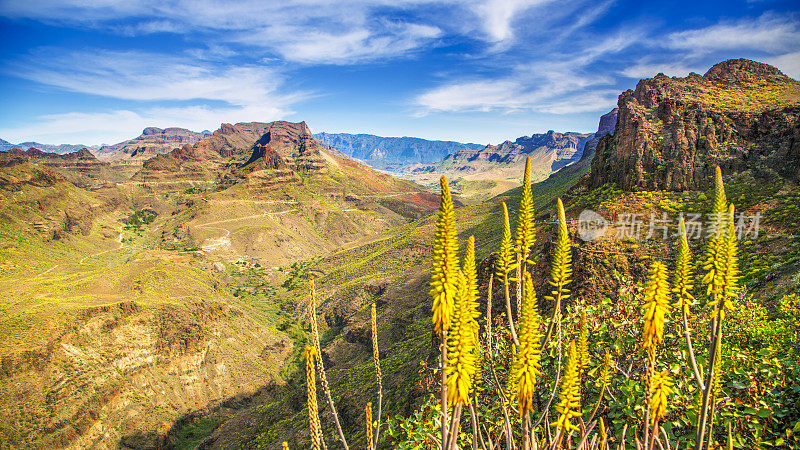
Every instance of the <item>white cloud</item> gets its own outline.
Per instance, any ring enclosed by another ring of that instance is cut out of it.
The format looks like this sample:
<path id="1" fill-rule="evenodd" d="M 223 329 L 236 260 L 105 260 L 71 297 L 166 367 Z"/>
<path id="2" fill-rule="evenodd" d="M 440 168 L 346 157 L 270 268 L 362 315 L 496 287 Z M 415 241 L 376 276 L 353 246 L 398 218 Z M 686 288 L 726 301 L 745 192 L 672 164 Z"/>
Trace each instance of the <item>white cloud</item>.
<path id="1" fill-rule="evenodd" d="M 135 102 L 127 109 L 88 113 L 78 112 L 40 116 L 24 126 L 0 128 L 0 136 L 14 140 L 36 140 L 47 142 L 113 143 L 136 136 L 147 126 L 177 126 L 196 130 L 215 129 L 223 122 L 276 120 L 289 115 L 293 104 L 310 96 L 309 92 L 287 91 L 283 74 L 276 69 L 265 66 L 223 66 L 178 55 L 169 55 L 141 52 L 83 51 L 65 53 L 47 49 L 14 65 L 14 74 L 40 83 L 69 91 Z M 153 107 L 150 102 L 182 102 L 189 105 Z"/>
<path id="2" fill-rule="evenodd" d="M 616 103 L 616 97 L 609 94 L 609 90 L 594 91 L 597 87 L 612 84 L 613 78 L 590 71 L 586 68 L 600 57 L 620 52 L 636 41 L 638 30 L 630 30 L 628 35 L 617 34 L 579 48 L 580 43 L 573 43 L 576 47 L 574 53 L 566 56 L 550 55 L 549 61 L 521 64 L 512 68 L 507 76 L 457 81 L 448 83 L 418 95 L 412 102 L 419 108 L 416 113 L 419 117 L 432 112 L 499 111 L 505 112 L 526 110 L 557 113 L 595 111 L 600 111 Z"/>
<path id="3" fill-rule="evenodd" d="M 800 51 L 789 53 L 765 59 L 766 62 L 776 67 L 788 76 L 796 80 L 800 80 Z"/>
<path id="4" fill-rule="evenodd" d="M 800 44 L 800 24 L 793 16 L 780 16 L 770 13 L 766 13 L 755 19 L 742 19 L 735 21 L 722 22 L 705 28 L 676 32 L 668 35 L 666 45 L 670 48 L 689 51 L 693 53 L 701 53 L 720 50 L 753 50 L 771 52 L 783 52 L 797 49 Z"/>
<path id="5" fill-rule="evenodd" d="M 497 42 L 506 40 L 513 37 L 513 23 L 518 17 L 521 12 L 538 5 L 548 3 L 553 0 L 488 0 L 475 3 L 472 7 L 477 17 L 483 18 L 482 27 L 485 34 L 490 42 Z"/>
<path id="6" fill-rule="evenodd" d="M 0 135 L 10 142 L 34 141 L 46 143 L 80 143 L 88 145 L 117 143 L 138 136 L 144 128 L 151 126 L 166 127 L 181 127 L 197 131 L 217 129 L 222 122 L 229 123 L 259 121 L 267 122 L 285 118 L 287 111 L 268 105 L 255 105 L 214 108 L 202 106 L 196 106 L 165 108 L 149 108 L 141 111 L 121 110 L 85 113 L 75 112 L 42 116 L 24 125 L 13 127 L 0 128 Z"/>
<path id="7" fill-rule="evenodd" d="M 72 26 L 88 27 L 126 35 L 157 33 L 211 33 L 218 42 L 241 42 L 279 54 L 287 60 L 299 62 L 345 64 L 380 58 L 399 57 L 434 44 L 445 30 L 464 33 L 467 38 L 485 40 L 492 43 L 512 40 L 516 23 L 525 10 L 554 0 L 301 0 L 282 2 L 266 2 L 258 0 L 242 0 L 223 2 L 212 0 L 142 0 L 131 2 L 119 2 L 111 0 L 33 0 L 18 2 L 0 0 L 0 16 L 31 19 Z M 395 12 L 406 18 L 399 21 Z"/>
<path id="8" fill-rule="evenodd" d="M 92 51 L 60 52 L 53 49 L 39 50 L 34 56 L 15 64 L 14 74 L 43 84 L 57 87 L 70 91 L 121 99 L 146 101 L 157 100 L 192 100 L 199 99 L 223 101 L 239 106 L 267 102 L 278 105 L 291 103 L 293 96 L 278 92 L 283 78 L 276 69 L 263 66 L 222 66 L 195 61 L 179 55 L 171 55 L 133 51 Z"/>
<path id="9" fill-rule="evenodd" d="M 244 33 L 238 38 L 241 42 L 253 45 L 263 45 L 268 42 L 270 46 L 286 60 L 304 63 L 346 64 L 375 59 L 401 56 L 420 48 L 427 42 L 442 35 L 442 30 L 433 26 L 408 23 L 393 23 L 382 26 L 384 31 L 374 31 L 364 28 L 355 28 L 345 32 L 307 31 L 295 26 L 269 27 L 254 33 Z"/>

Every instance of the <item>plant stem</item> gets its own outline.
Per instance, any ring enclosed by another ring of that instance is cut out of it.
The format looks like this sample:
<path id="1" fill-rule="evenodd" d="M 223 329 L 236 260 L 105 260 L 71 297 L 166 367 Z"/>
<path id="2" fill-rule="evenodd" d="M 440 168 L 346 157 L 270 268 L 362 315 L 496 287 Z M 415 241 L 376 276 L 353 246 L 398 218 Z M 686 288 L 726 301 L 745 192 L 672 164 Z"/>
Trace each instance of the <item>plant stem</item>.
<path id="1" fill-rule="evenodd" d="M 715 316 L 713 332 L 713 340 L 711 344 L 705 386 L 703 393 L 703 399 L 700 416 L 698 421 L 697 434 L 695 445 L 695 450 L 702 450 L 704 445 L 706 423 L 708 418 L 708 414 L 711 386 L 714 374 L 714 367 L 717 356 L 717 350 L 722 337 L 721 328 L 722 323 L 720 311 L 722 301 L 718 301 L 715 310 Z M 714 294 L 716 301 L 717 294 Z"/>
<path id="2" fill-rule="evenodd" d="M 449 432 L 449 443 L 447 449 L 451 450 L 457 447 L 458 435 L 459 437 L 460 420 L 463 407 L 463 402 L 459 401 L 454 409 L 453 415 L 451 418 L 451 422 Z"/>
<path id="3" fill-rule="evenodd" d="M 485 444 L 483 440 L 483 437 L 480 433 L 478 428 L 476 410 L 471 402 L 469 406 L 470 411 L 470 415 L 472 428 L 473 437 L 472 441 L 473 445 L 473 450 L 478 450 L 478 441 L 480 440 L 482 450 L 486 450 Z"/>
<path id="4" fill-rule="evenodd" d="M 510 404 L 510 400 L 506 398 L 505 394 L 500 386 L 499 380 L 495 371 L 493 354 L 490 350 L 490 366 L 497 391 L 501 398 L 501 404 L 506 430 L 506 434 L 509 436 L 506 440 L 507 446 L 507 450 L 511 450 L 514 446 L 513 439 L 511 432 L 511 426 L 506 403 Z"/>
<path id="5" fill-rule="evenodd" d="M 692 368 L 694 376 L 702 392 L 706 389 L 703 381 L 696 362 L 695 355 L 691 338 L 691 334 L 690 330 L 688 326 L 688 320 L 687 316 L 685 308 L 682 313 L 682 319 L 684 331 L 684 335 L 686 339 L 689 358 Z"/>
<path id="6" fill-rule="evenodd" d="M 512 312 L 510 299 L 509 284 L 506 278 L 505 289 L 505 293 L 506 307 L 508 318 L 511 335 L 514 344 L 518 347 L 520 346 L 515 328 L 514 323 Z"/>
<path id="7" fill-rule="evenodd" d="M 530 433 L 529 435 L 530 427 L 530 415 L 526 412 L 524 416 L 523 427 L 523 450 L 530 450 Z"/>

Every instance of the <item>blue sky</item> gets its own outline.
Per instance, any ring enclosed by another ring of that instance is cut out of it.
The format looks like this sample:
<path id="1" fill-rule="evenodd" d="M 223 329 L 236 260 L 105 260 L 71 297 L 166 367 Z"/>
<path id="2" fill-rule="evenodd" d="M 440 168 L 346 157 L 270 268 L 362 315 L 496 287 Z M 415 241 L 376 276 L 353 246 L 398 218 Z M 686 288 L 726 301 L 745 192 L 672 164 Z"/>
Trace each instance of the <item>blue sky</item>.
<path id="1" fill-rule="evenodd" d="M 800 78 L 800 9 L 795 1 L 746 0 L 653 2 L 601 0 L 586 1 L 510 0 L 300 0 L 288 1 L 145 0 L 135 1 L 86 0 L 0 0 L 0 95 L 0 138 L 13 142 L 33 140 L 45 143 L 113 143 L 137 136 L 145 126 L 179 126 L 195 130 L 216 129 L 221 122 L 305 120 L 314 131 L 366 133 L 492 143 L 553 129 L 560 131 L 594 131 L 600 115 L 614 107 L 619 92 L 635 87 L 637 80 L 661 72 L 674 76 L 701 73 L 720 60 L 743 57 L 771 63 L 793 78 Z"/>

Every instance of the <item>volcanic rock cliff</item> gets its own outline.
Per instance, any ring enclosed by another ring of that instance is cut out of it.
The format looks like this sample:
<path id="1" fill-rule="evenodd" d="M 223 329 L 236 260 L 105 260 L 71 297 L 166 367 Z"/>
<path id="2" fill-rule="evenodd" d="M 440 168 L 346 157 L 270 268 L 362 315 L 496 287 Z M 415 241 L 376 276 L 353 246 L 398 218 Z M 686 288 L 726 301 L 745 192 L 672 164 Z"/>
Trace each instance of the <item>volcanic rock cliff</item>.
<path id="1" fill-rule="evenodd" d="M 253 122 L 249 123 L 225 124 L 206 138 L 192 145 L 185 145 L 168 153 L 158 155 L 145 161 L 141 170 L 135 175 L 134 179 L 147 182 L 185 184 L 212 181 L 230 169 L 240 166 L 245 166 L 247 172 L 268 169 L 319 170 L 323 167 L 323 159 L 320 154 L 321 147 L 314 140 L 305 122 L 296 124 L 278 121 L 270 123 Z"/>
<path id="2" fill-rule="evenodd" d="M 144 129 L 140 136 L 117 144 L 101 147 L 97 152 L 100 157 L 111 160 L 124 160 L 141 162 L 156 155 L 167 153 L 175 148 L 187 145 L 192 145 L 210 136 L 210 132 L 206 131 L 199 133 L 182 128 L 172 127 L 164 129 L 153 127 L 149 127 Z"/>
<path id="3" fill-rule="evenodd" d="M 551 130 L 546 133 L 520 137 L 513 141 L 506 141 L 498 145 L 489 145 L 480 150 L 463 150 L 449 155 L 442 161 L 444 165 L 459 167 L 463 170 L 469 172 L 482 171 L 481 165 L 487 163 L 514 165 L 524 161 L 527 156 L 531 156 L 536 159 L 544 159 L 549 160 L 551 165 L 548 169 L 555 170 L 580 158 L 580 154 L 589 135 L 574 132 L 560 133 Z"/>
<path id="4" fill-rule="evenodd" d="M 800 82 L 791 79 L 772 66 L 744 59 L 725 61 L 714 66 L 703 76 L 693 73 L 685 78 L 671 78 L 659 73 L 655 78 L 640 81 L 635 90 L 629 90 L 620 95 L 618 102 L 619 112 L 615 134 L 600 141 L 592 163 L 590 184 L 595 187 L 612 181 L 625 190 L 677 190 L 706 188 L 713 179 L 714 166 L 719 165 L 727 175 L 750 168 L 754 175 L 768 178 L 779 176 L 787 179 L 800 180 Z"/>

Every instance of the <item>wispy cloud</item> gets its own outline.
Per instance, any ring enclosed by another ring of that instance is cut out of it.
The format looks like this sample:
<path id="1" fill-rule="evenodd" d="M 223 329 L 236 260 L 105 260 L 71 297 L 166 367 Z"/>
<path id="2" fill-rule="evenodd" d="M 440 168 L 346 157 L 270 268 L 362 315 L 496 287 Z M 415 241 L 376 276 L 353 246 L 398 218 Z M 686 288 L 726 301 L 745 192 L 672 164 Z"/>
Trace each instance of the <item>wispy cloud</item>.
<path id="1" fill-rule="evenodd" d="M 488 41 L 493 42 L 498 42 L 507 40 L 513 37 L 514 31 L 514 21 L 519 19 L 520 13 L 532 7 L 553 2 L 553 0 L 486 0 L 488 1 L 475 2 L 471 7 L 477 17 L 483 18 L 482 25 L 482 29 Z"/>
<path id="2" fill-rule="evenodd" d="M 54 49 L 40 49 L 36 54 L 15 64 L 14 74 L 50 86 L 73 92 L 131 101 L 130 109 L 125 109 L 87 113 L 79 112 L 43 115 L 22 126 L 0 129 L 0 135 L 17 140 L 39 139 L 46 142 L 55 142 L 51 138 L 60 137 L 59 141 L 66 141 L 70 136 L 83 143 L 115 142 L 135 136 L 143 127 L 156 125 L 184 127 L 197 130 L 217 128 L 221 122 L 244 121 L 268 121 L 283 118 L 292 113 L 292 105 L 313 95 L 309 92 L 289 90 L 285 85 L 285 77 L 278 69 L 262 66 L 225 66 L 194 59 L 188 56 L 128 51 L 91 51 L 59 52 Z M 184 105 L 167 107 L 161 106 L 165 101 Z"/>
<path id="3" fill-rule="evenodd" d="M 0 1 L 0 16 L 32 19 L 59 24 L 78 25 L 126 35 L 161 33 L 213 33 L 216 40 L 242 43 L 272 51 L 290 62 L 348 64 L 377 59 L 403 56 L 430 45 L 443 33 L 443 28 L 466 31 L 469 38 L 495 43 L 513 39 L 517 19 L 523 11 L 555 0 L 302 0 L 290 2 L 266 2 L 254 0 L 240 0 L 221 3 L 214 0 L 181 0 L 121 2 L 106 0 L 33 0 L 25 2 L 6 1 Z M 435 9 L 439 13 L 433 14 L 426 11 Z M 461 23 L 452 23 L 457 16 Z"/>
<path id="4" fill-rule="evenodd" d="M 800 22 L 792 15 L 778 15 L 771 13 L 766 13 L 754 20 L 744 19 L 732 21 L 724 21 L 708 27 L 697 29 L 675 32 L 667 36 L 666 44 L 669 48 L 689 51 L 693 53 L 702 53 L 720 50 L 754 50 L 770 52 L 783 52 L 800 47 Z"/>
<path id="5" fill-rule="evenodd" d="M 800 80 L 800 51 L 798 51 L 789 53 L 768 58 L 764 61 L 779 68 L 788 76 L 795 79 Z"/>
<path id="6" fill-rule="evenodd" d="M 420 48 L 430 41 L 442 35 L 442 30 L 433 26 L 408 23 L 390 23 L 382 26 L 380 31 L 363 28 L 355 28 L 345 32 L 333 32 L 326 30 L 318 30 L 308 31 L 296 26 L 271 27 L 252 33 L 241 33 L 238 39 L 240 42 L 261 47 L 266 43 L 285 60 L 304 63 L 333 64 L 347 64 L 385 58 L 401 56 Z"/>
<path id="7" fill-rule="evenodd" d="M 287 111 L 268 105 L 249 105 L 245 106 L 211 107 L 201 105 L 193 106 L 165 108 L 155 107 L 135 111 L 127 109 L 84 113 L 78 112 L 59 114 L 43 115 L 23 125 L 0 128 L 0 136 L 11 142 L 17 142 L 30 140 L 47 143 L 79 142 L 88 145 L 117 143 L 131 138 L 139 134 L 143 128 L 152 126 L 169 127 L 180 127 L 198 131 L 206 129 L 214 130 L 223 122 L 231 123 L 257 121 L 270 121 L 284 117 Z"/>
<path id="8" fill-rule="evenodd" d="M 150 101 L 155 100 L 190 100 L 201 99 L 222 101 L 241 106 L 267 102 L 279 106 L 291 103 L 299 94 L 289 94 L 278 92 L 283 79 L 278 70 L 263 66 L 225 66 L 206 63 L 177 55 L 135 51 L 105 51 L 101 50 L 64 52 L 53 49 L 40 49 L 31 56 L 15 63 L 14 74 L 43 84 L 58 87 L 69 91 L 128 100 Z"/>
<path id="9" fill-rule="evenodd" d="M 435 112 L 493 111 L 509 112 L 526 110 L 553 113 L 599 111 L 614 104 L 616 96 L 610 94 L 613 90 L 595 90 L 601 86 L 613 84 L 613 78 L 592 72 L 588 67 L 600 57 L 617 53 L 636 42 L 637 30 L 631 30 L 627 36 L 619 33 L 576 49 L 573 55 L 551 55 L 546 63 L 532 63 L 518 64 L 506 76 L 468 80 L 455 80 L 418 95 L 412 102 L 418 107 L 416 114 L 420 116 Z"/>

